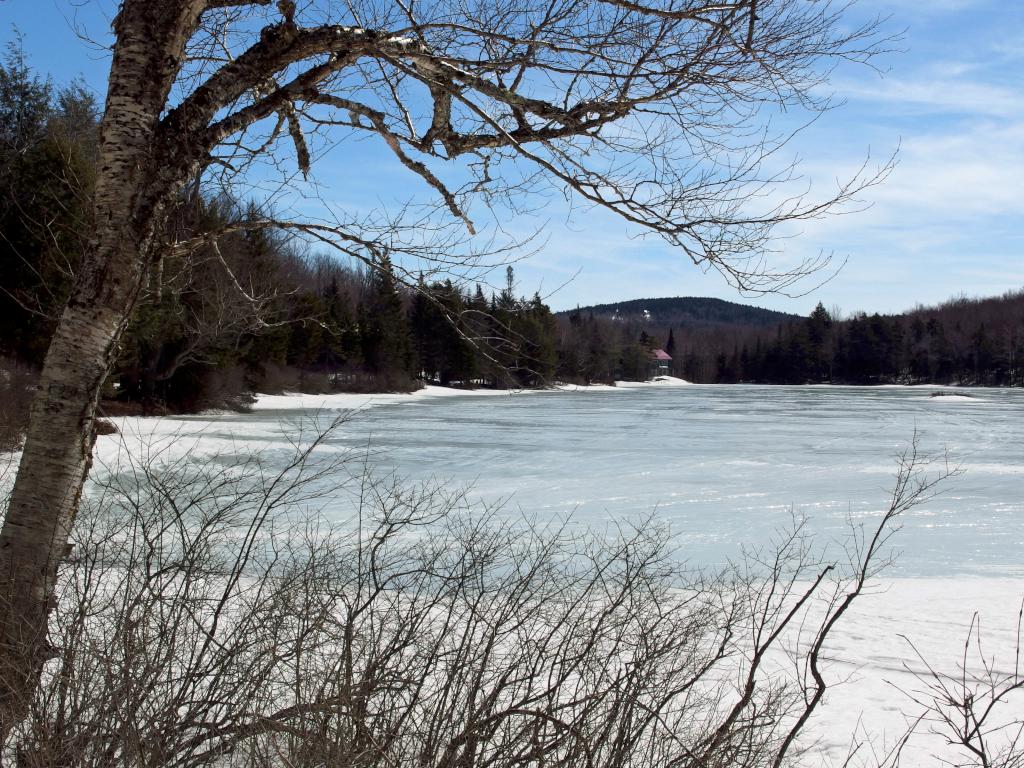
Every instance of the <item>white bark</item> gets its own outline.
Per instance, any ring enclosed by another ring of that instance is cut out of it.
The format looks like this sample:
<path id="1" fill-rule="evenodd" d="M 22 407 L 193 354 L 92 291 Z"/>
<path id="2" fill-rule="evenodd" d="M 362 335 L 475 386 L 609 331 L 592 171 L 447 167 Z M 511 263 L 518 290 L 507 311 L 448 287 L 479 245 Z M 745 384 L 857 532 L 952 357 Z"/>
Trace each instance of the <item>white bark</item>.
<path id="1" fill-rule="evenodd" d="M 152 142 L 160 114 L 182 58 L 187 38 L 198 19 L 202 4 L 196 0 L 157 3 L 126 2 L 115 24 L 119 42 L 115 48 L 101 133 L 100 167 L 94 201 L 96 230 L 84 262 L 80 280 L 58 326 L 45 361 L 20 467 L 0 536 L 0 592 L 3 596 L 0 627 L 0 741 L 23 716 L 48 654 L 46 628 L 58 566 L 65 553 L 81 490 L 90 466 L 96 404 L 121 330 L 137 297 L 162 199 L 148 187 L 147 170 L 153 159 Z"/>

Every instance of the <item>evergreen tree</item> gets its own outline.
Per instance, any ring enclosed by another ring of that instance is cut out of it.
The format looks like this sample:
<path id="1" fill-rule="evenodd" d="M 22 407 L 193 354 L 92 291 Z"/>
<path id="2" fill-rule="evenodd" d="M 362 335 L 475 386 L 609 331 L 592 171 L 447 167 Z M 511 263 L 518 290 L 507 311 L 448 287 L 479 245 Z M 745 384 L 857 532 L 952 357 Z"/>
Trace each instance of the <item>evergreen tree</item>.
<path id="1" fill-rule="evenodd" d="M 350 303 L 341 294 L 337 275 L 333 275 L 324 291 L 323 299 L 325 318 L 329 331 L 321 358 L 324 368 L 335 374 L 341 368 L 354 368 L 360 364 L 358 332 Z"/>
<path id="2" fill-rule="evenodd" d="M 0 352 L 39 366 L 71 287 L 71 281 L 90 231 L 87 199 L 93 182 L 97 136 L 97 115 L 95 102 L 79 85 L 59 91 L 55 100 L 52 84 L 31 74 L 18 44 L 13 44 L 0 64 L 0 257 Z"/>
<path id="3" fill-rule="evenodd" d="M 367 278 L 366 290 L 359 308 L 359 330 L 362 354 L 366 367 L 379 383 L 388 388 L 409 386 L 412 379 L 411 374 L 412 354 L 409 329 L 407 324 L 401 296 L 397 288 L 389 255 L 385 253 L 378 256 Z"/>
<path id="4" fill-rule="evenodd" d="M 832 373 L 831 359 L 832 355 L 831 345 L 833 321 L 830 315 L 821 302 L 818 303 L 806 322 L 807 348 L 807 363 L 809 369 L 804 379 L 816 382 L 831 381 Z"/>

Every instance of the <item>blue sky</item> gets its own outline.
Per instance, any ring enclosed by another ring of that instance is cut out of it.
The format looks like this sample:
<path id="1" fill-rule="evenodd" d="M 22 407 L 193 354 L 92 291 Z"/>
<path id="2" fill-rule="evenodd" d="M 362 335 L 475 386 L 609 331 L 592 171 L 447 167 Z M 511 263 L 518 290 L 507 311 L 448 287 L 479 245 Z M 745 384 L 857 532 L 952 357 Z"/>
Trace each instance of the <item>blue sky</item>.
<path id="1" fill-rule="evenodd" d="M 899 148 L 899 163 L 886 182 L 865 194 L 870 207 L 855 214 L 802 224 L 776 243 L 775 261 L 785 264 L 825 251 L 846 264 L 832 280 L 803 297 L 741 297 L 714 272 L 703 273 L 656 239 L 636 239 L 613 217 L 565 207 L 556 197 L 543 202 L 542 212 L 516 226 L 544 226 L 544 248 L 517 267 L 519 289 L 527 294 L 539 288 L 554 308 L 651 296 L 699 295 L 713 296 L 805 314 L 819 301 L 843 311 L 896 311 L 961 295 L 993 295 L 1024 286 L 1024 2 L 1010 0 L 860 0 L 850 20 L 882 14 L 887 32 L 904 34 L 898 49 L 878 62 L 886 71 L 880 74 L 862 67 L 840 67 L 830 88 L 844 103 L 806 129 L 789 148 L 802 159 L 802 172 L 815 189 L 825 189 L 860 166 L 866 157 L 883 158 Z M 101 96 L 109 59 L 104 45 L 114 1 L 0 0 L 0 39 L 7 43 L 19 29 L 32 66 L 60 83 L 79 76 Z M 363 142 L 337 148 L 317 170 L 320 192 L 340 205 L 396 204 L 411 186 L 405 171 Z"/>

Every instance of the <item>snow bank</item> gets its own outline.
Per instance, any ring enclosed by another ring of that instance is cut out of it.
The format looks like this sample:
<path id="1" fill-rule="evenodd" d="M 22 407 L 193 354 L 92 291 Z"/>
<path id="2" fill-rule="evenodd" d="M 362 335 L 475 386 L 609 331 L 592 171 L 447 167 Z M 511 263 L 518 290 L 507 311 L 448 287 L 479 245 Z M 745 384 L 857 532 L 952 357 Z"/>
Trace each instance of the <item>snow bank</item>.
<path id="1" fill-rule="evenodd" d="M 353 393 L 315 394 L 288 393 L 281 395 L 258 394 L 256 402 L 252 406 L 253 411 L 314 410 L 359 410 L 378 405 L 402 404 L 442 397 L 514 396 L 553 392 L 611 392 L 639 388 L 689 386 L 690 382 L 672 376 L 662 376 L 646 382 L 618 381 L 614 385 L 596 384 L 588 385 L 560 384 L 548 389 L 462 389 L 430 385 L 411 393 L 357 394 Z"/>
<path id="2" fill-rule="evenodd" d="M 688 386 L 692 383 L 680 378 L 669 376 L 657 376 L 653 380 L 644 382 L 626 381 L 616 381 L 616 387 L 625 389 L 655 387 L 669 387 Z"/>
<path id="3" fill-rule="evenodd" d="M 473 389 L 460 389 L 430 385 L 410 393 L 355 393 L 313 394 L 289 393 L 281 395 L 258 394 L 255 402 L 252 407 L 253 411 L 310 410 L 358 410 L 378 405 L 399 404 L 410 403 L 433 398 L 459 396 L 506 396 L 517 394 L 517 390 Z"/>
<path id="4" fill-rule="evenodd" d="M 612 385 L 602 384 L 581 385 L 575 384 L 559 384 L 554 387 L 555 391 L 568 392 L 593 392 L 616 391 L 617 387 Z"/>
<path id="5" fill-rule="evenodd" d="M 614 385 L 597 384 L 585 385 L 563 384 L 555 388 L 561 391 L 609 392 L 656 387 L 661 388 L 670 387 L 691 386 L 691 382 L 673 376 L 660 376 L 648 381 L 616 381 Z"/>

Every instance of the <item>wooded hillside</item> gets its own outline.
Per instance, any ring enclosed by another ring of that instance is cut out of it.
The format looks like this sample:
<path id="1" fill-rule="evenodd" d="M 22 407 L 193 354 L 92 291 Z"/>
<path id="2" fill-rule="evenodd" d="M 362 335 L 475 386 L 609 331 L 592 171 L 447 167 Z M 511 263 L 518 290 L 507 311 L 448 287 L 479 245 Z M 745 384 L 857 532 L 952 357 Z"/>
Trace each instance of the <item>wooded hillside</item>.
<path id="1" fill-rule="evenodd" d="M 888 315 L 857 313 L 847 318 L 835 318 L 819 303 L 807 318 L 788 317 L 771 325 L 757 325 L 750 321 L 731 323 L 694 322 L 687 318 L 665 322 L 657 309 L 628 314 L 621 312 L 616 319 L 580 311 L 568 314 L 562 322 L 570 336 L 572 327 L 587 323 L 596 326 L 591 333 L 600 338 L 643 339 L 648 346 L 665 348 L 673 357 L 672 372 L 694 382 L 799 384 L 812 383 L 876 384 L 891 383 L 917 384 L 926 383 L 990 386 L 1024 386 L 1024 289 L 989 298 L 957 298 L 935 307 L 919 307 L 902 314 Z M 685 307 L 692 299 L 637 300 L 617 306 L 658 307 L 658 302 L 678 302 Z"/>
<path id="2" fill-rule="evenodd" d="M 566 316 L 577 312 L 603 318 L 617 318 L 624 321 L 638 321 L 647 320 L 659 326 L 684 328 L 735 325 L 762 327 L 774 327 L 784 322 L 798 320 L 799 316 L 710 297 L 678 297 L 668 298 L 636 299 L 614 303 L 595 305 L 559 313 Z"/>

